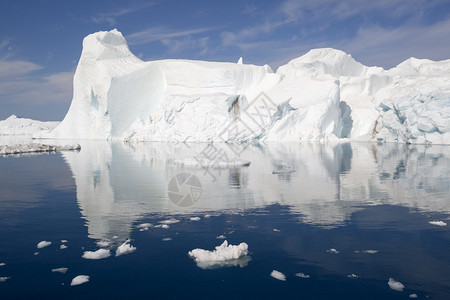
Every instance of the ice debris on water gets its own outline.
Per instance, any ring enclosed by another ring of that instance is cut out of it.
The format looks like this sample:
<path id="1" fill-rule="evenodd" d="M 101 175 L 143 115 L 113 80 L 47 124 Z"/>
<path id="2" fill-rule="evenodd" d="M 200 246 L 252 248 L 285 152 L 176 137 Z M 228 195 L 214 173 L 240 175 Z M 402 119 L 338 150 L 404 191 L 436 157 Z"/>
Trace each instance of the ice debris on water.
<path id="1" fill-rule="evenodd" d="M 404 286 L 401 282 L 397 281 L 392 278 L 389 278 L 388 284 L 391 289 L 398 291 L 403 291 L 404 287 Z"/>
<path id="2" fill-rule="evenodd" d="M 42 241 L 37 244 L 37 248 L 40 249 L 48 246 L 51 245 L 52 242 L 46 241 Z"/>
<path id="3" fill-rule="evenodd" d="M 116 253 L 116 257 L 122 255 L 129 254 L 135 251 L 137 248 L 131 245 L 130 244 L 130 239 L 127 240 L 117 248 Z"/>
<path id="4" fill-rule="evenodd" d="M 67 271 L 69 269 L 65 267 L 62 267 L 58 268 L 52 269 L 52 272 L 57 273 L 65 274 Z"/>
<path id="5" fill-rule="evenodd" d="M 430 221 L 429 224 L 437 226 L 447 226 L 447 223 L 446 223 L 442 221 Z"/>
<path id="6" fill-rule="evenodd" d="M 286 277 L 285 274 L 282 273 L 276 270 L 273 270 L 270 275 L 272 277 L 281 281 L 286 281 Z"/>
<path id="7" fill-rule="evenodd" d="M 231 245 L 225 240 L 220 246 L 216 246 L 214 250 L 194 249 L 188 252 L 189 256 L 194 259 L 198 266 L 202 268 L 212 268 L 216 266 L 238 265 L 242 266 L 249 262 L 247 259 L 240 259 L 248 256 L 248 246 L 244 241 L 238 245 Z"/>
<path id="8" fill-rule="evenodd" d="M 86 275 L 79 275 L 72 279 L 70 286 L 74 286 L 83 284 L 90 281 L 90 276 Z"/>
<path id="9" fill-rule="evenodd" d="M 82 257 L 86 259 L 90 259 L 94 260 L 103 259 L 108 257 L 111 255 L 110 250 L 106 249 L 99 249 L 96 251 L 85 251 Z"/>

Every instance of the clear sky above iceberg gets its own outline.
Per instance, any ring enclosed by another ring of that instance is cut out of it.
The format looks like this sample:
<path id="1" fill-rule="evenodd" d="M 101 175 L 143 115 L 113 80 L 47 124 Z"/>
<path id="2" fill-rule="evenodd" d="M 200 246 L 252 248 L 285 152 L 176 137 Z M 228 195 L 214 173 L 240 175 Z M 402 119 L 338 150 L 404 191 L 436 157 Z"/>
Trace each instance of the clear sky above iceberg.
<path id="1" fill-rule="evenodd" d="M 93 1 L 21 0 L 0 2 L 0 119 L 4 119 L 13 113 L 26 117 L 44 120 L 61 120 L 70 105 L 72 94 L 72 77 L 81 52 L 81 42 L 86 35 L 101 30 L 119 29 L 129 41 L 131 51 L 144 60 L 171 58 L 183 58 L 216 61 L 237 61 L 240 56 L 244 56 L 244 63 L 269 64 L 275 69 L 289 60 L 305 53 L 312 48 L 331 47 L 343 50 L 365 65 L 376 65 L 389 68 L 412 56 L 437 60 L 450 59 L 450 2 L 446 0 L 427 1 L 393 0 L 366 1 L 356 0 L 342 1 L 321 0 L 245 1 L 177 1 L 173 0 L 137 1 Z"/>

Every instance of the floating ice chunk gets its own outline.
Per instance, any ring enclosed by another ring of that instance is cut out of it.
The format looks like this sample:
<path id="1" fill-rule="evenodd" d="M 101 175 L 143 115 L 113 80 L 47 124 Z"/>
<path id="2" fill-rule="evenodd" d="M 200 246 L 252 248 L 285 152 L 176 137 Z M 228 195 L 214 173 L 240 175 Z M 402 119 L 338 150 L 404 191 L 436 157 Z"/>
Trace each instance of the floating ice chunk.
<path id="1" fill-rule="evenodd" d="M 170 228 L 170 226 L 166 224 L 163 224 L 161 227 L 161 228 L 166 229 Z"/>
<path id="2" fill-rule="evenodd" d="M 361 252 L 369 254 L 374 254 L 378 253 L 378 250 L 364 250 Z"/>
<path id="3" fill-rule="evenodd" d="M 51 242 L 47 241 L 42 241 L 37 244 L 37 248 L 38 248 L 40 249 L 48 246 L 51 245 Z"/>
<path id="4" fill-rule="evenodd" d="M 68 246 L 64 244 L 63 244 L 61 245 L 60 246 L 61 251 L 62 250 L 68 248 Z"/>
<path id="5" fill-rule="evenodd" d="M 135 251 L 137 248 L 129 244 L 130 242 L 129 238 L 127 241 L 126 241 L 121 245 L 117 248 L 116 253 L 116 257 L 122 255 L 129 254 Z"/>
<path id="6" fill-rule="evenodd" d="M 139 228 L 147 228 L 147 229 L 153 226 L 151 223 L 143 223 L 137 226 Z"/>
<path id="7" fill-rule="evenodd" d="M 280 232 L 280 230 L 278 229 L 273 229 L 274 232 Z"/>
<path id="8" fill-rule="evenodd" d="M 171 224 L 179 223 L 180 221 L 176 219 L 172 218 L 173 219 L 164 220 L 159 222 L 159 223 L 168 225 Z"/>
<path id="9" fill-rule="evenodd" d="M 5 282 L 5 281 L 10 279 L 10 277 L 0 277 L 0 282 Z"/>
<path id="10" fill-rule="evenodd" d="M 60 267 L 62 268 L 58 268 L 52 269 L 52 272 L 57 273 L 65 274 L 67 272 L 68 268 L 64 267 Z"/>
<path id="11" fill-rule="evenodd" d="M 102 259 L 109 257 L 111 254 L 109 249 L 100 249 L 96 251 L 85 251 L 82 257 L 86 259 L 91 259 L 95 260 Z"/>
<path id="12" fill-rule="evenodd" d="M 418 295 L 416 294 L 411 294 L 410 293 L 409 298 L 418 298 Z"/>
<path id="13" fill-rule="evenodd" d="M 352 278 L 359 278 L 359 276 L 355 274 L 349 274 L 351 275 L 347 275 L 347 277 Z"/>
<path id="14" fill-rule="evenodd" d="M 191 216 L 190 221 L 199 221 L 202 219 L 199 217 L 192 217 Z"/>
<path id="15" fill-rule="evenodd" d="M 169 237 L 166 238 L 163 238 L 162 241 L 170 241 L 173 239 Z"/>
<path id="16" fill-rule="evenodd" d="M 145 227 L 140 229 L 138 230 L 142 232 L 144 231 L 148 231 L 149 228 L 148 227 Z"/>
<path id="17" fill-rule="evenodd" d="M 110 245 L 110 241 L 106 240 L 100 240 L 102 241 L 98 241 L 96 242 L 97 246 L 102 247 L 108 247 Z"/>
<path id="18" fill-rule="evenodd" d="M 210 214 L 206 214 L 205 216 L 204 214 L 204 218 L 210 218 L 212 216 Z"/>
<path id="19" fill-rule="evenodd" d="M 448 224 L 442 221 L 430 221 L 429 224 L 437 226 L 445 226 Z"/>
<path id="20" fill-rule="evenodd" d="M 7 264 L 3 263 L 0 263 L 0 266 L 5 266 Z"/>
<path id="21" fill-rule="evenodd" d="M 34 254 L 35 256 L 39 255 L 39 252 L 35 252 Z"/>
<path id="22" fill-rule="evenodd" d="M 87 282 L 89 282 L 90 278 L 88 275 L 79 275 L 72 279 L 70 286 L 74 286 L 83 284 Z"/>
<path id="23" fill-rule="evenodd" d="M 61 243 L 68 243 L 68 240 L 61 240 Z"/>
<path id="24" fill-rule="evenodd" d="M 304 279 L 309 278 L 310 278 L 310 275 L 309 275 L 302 273 L 297 273 L 294 275 L 301 278 L 306 278 Z"/>
<path id="25" fill-rule="evenodd" d="M 227 238 L 223 235 L 220 235 L 215 238 L 217 239 L 223 239 Z"/>
<path id="26" fill-rule="evenodd" d="M 198 266 L 202 268 L 211 268 L 223 266 L 240 265 L 241 267 L 247 265 L 249 258 L 241 259 L 248 255 L 248 245 L 244 242 L 237 245 L 229 245 L 226 239 L 220 246 L 216 246 L 215 250 L 211 251 L 202 249 L 194 249 L 188 252 L 189 256 L 194 259 Z"/>
<path id="27" fill-rule="evenodd" d="M 286 281 L 286 276 L 282 273 L 276 270 L 273 270 L 270 275 L 270 276 L 274 278 L 282 281 Z"/>
<path id="28" fill-rule="evenodd" d="M 403 291 L 404 287 L 404 286 L 401 282 L 397 281 L 392 278 L 389 278 L 388 284 L 391 289 L 398 291 Z"/>
<path id="29" fill-rule="evenodd" d="M 116 239 L 119 237 L 116 235 L 111 238 Z"/>
<path id="30" fill-rule="evenodd" d="M 326 251 L 329 253 L 336 254 L 337 254 L 341 253 L 337 250 L 333 248 L 330 249 Z"/>
<path id="31" fill-rule="evenodd" d="M 80 145 L 66 146 L 47 145 L 43 144 L 37 144 L 34 143 L 30 144 L 21 144 L 10 146 L 0 146 L 0 155 L 20 154 L 35 153 L 55 152 L 64 151 L 73 151 L 73 150 L 77 151 L 81 149 Z"/>

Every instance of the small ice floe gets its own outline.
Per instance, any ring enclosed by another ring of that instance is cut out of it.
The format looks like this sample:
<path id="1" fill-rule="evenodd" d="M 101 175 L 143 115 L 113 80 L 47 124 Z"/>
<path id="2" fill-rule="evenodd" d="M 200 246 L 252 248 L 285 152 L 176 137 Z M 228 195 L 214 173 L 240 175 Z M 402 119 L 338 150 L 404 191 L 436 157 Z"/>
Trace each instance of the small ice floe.
<path id="1" fill-rule="evenodd" d="M 173 239 L 169 237 L 165 237 L 167 238 L 162 238 L 162 241 L 170 241 Z"/>
<path id="2" fill-rule="evenodd" d="M 270 275 L 270 276 L 274 278 L 282 281 L 286 281 L 286 276 L 282 273 L 276 270 L 273 270 Z"/>
<path id="3" fill-rule="evenodd" d="M 7 265 L 4 263 L 0 263 L 0 267 L 3 266 Z"/>
<path id="4" fill-rule="evenodd" d="M 430 221 L 429 224 L 437 226 L 447 226 L 447 223 L 446 223 L 442 221 Z"/>
<path id="5" fill-rule="evenodd" d="M 228 232 L 228 234 L 232 234 L 236 231 L 232 230 Z"/>
<path id="6" fill-rule="evenodd" d="M 61 251 L 62 250 L 68 248 L 68 246 L 64 244 L 63 244 L 61 245 L 60 246 Z"/>
<path id="7" fill-rule="evenodd" d="M 234 266 L 238 266 L 245 267 L 251 259 L 247 257 L 248 253 L 248 245 L 244 242 L 237 245 L 229 245 L 226 239 L 220 246 L 216 246 L 215 250 L 211 251 L 202 249 L 194 249 L 187 254 L 196 262 L 198 267 L 205 269 L 213 268 L 217 267 Z"/>
<path id="8" fill-rule="evenodd" d="M 37 248 L 40 249 L 48 246 L 51 245 L 51 242 L 47 241 L 42 241 L 37 244 Z"/>
<path id="9" fill-rule="evenodd" d="M 170 219 L 164 220 L 159 222 L 159 223 L 168 225 L 178 223 L 180 222 L 180 220 L 172 218 Z"/>
<path id="10" fill-rule="evenodd" d="M 4 282 L 10 279 L 10 277 L 0 277 L 0 282 Z"/>
<path id="11" fill-rule="evenodd" d="M 96 251 L 85 251 L 83 255 L 82 254 L 82 258 L 95 260 L 102 259 L 109 257 L 111 254 L 109 249 L 99 249 Z"/>
<path id="12" fill-rule="evenodd" d="M 199 217 L 192 217 L 191 216 L 190 221 L 199 221 L 202 219 Z"/>
<path id="13" fill-rule="evenodd" d="M 415 294 L 411 294 L 410 293 L 409 298 L 418 298 L 418 295 L 414 293 Z"/>
<path id="14" fill-rule="evenodd" d="M 39 252 L 34 252 L 35 257 L 36 256 L 39 255 Z"/>
<path id="15" fill-rule="evenodd" d="M 108 247 L 110 245 L 110 241 L 106 240 L 101 240 L 96 242 L 97 246 L 102 247 Z"/>
<path id="16" fill-rule="evenodd" d="M 359 278 L 359 276 L 355 274 L 349 274 L 351 275 L 347 275 L 347 277 L 352 278 Z"/>
<path id="17" fill-rule="evenodd" d="M 52 272 L 57 273 L 65 274 L 67 272 L 68 268 L 64 267 L 60 267 L 62 268 L 58 268 L 52 269 Z"/>
<path id="18" fill-rule="evenodd" d="M 150 227 L 154 227 L 153 226 L 151 223 L 144 223 L 139 225 L 136 227 L 141 228 L 138 230 L 143 231 L 147 231 Z"/>
<path id="19" fill-rule="evenodd" d="M 111 238 L 116 239 L 119 237 L 116 235 Z"/>
<path id="20" fill-rule="evenodd" d="M 10 146 L 0 146 L 0 155 L 20 154 L 37 153 L 53 152 L 64 151 L 74 151 L 74 150 L 78 151 L 81 149 L 80 145 L 72 145 L 62 146 L 50 145 L 42 144 L 33 143 L 29 144 L 21 144 Z"/>
<path id="21" fill-rule="evenodd" d="M 90 278 L 88 275 L 79 275 L 72 279 L 70 286 L 74 286 L 83 284 L 87 282 L 89 282 Z"/>
<path id="22" fill-rule="evenodd" d="M 294 275 L 301 278 L 306 278 L 304 279 L 309 278 L 310 278 L 310 275 L 309 275 L 302 273 L 297 273 Z"/>
<path id="23" fill-rule="evenodd" d="M 227 238 L 223 235 L 220 235 L 215 238 L 217 239 L 223 239 Z"/>
<path id="24" fill-rule="evenodd" d="M 340 252 L 336 249 L 332 248 L 328 250 L 325 250 L 329 253 L 335 254 L 339 254 Z"/>
<path id="25" fill-rule="evenodd" d="M 280 230 L 279 229 L 275 229 L 274 227 L 273 231 L 276 232 L 280 232 Z"/>
<path id="26" fill-rule="evenodd" d="M 404 286 L 401 282 L 397 281 L 392 278 L 389 278 L 388 284 L 391 289 L 398 291 L 403 291 L 404 287 Z"/>
<path id="27" fill-rule="evenodd" d="M 129 244 L 130 242 L 130 240 L 128 239 L 121 245 L 117 248 L 116 253 L 116 257 L 122 255 L 129 254 L 135 251 L 137 248 Z"/>
<path id="28" fill-rule="evenodd" d="M 378 250 L 364 250 L 361 252 L 369 254 L 374 254 L 378 253 Z"/>
<path id="29" fill-rule="evenodd" d="M 161 228 L 166 229 L 170 228 L 170 226 L 166 224 L 163 224 L 161 227 Z"/>
<path id="30" fill-rule="evenodd" d="M 61 243 L 68 243 L 68 240 L 61 240 Z"/>
<path id="31" fill-rule="evenodd" d="M 210 218 L 212 216 L 210 214 L 206 214 L 205 216 L 204 214 L 204 218 Z"/>

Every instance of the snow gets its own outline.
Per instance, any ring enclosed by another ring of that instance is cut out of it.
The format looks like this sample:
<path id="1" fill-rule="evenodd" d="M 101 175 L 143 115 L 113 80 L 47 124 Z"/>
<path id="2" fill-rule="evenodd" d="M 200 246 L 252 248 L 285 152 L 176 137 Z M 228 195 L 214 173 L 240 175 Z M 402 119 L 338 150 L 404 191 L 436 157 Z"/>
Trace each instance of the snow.
<path id="1" fill-rule="evenodd" d="M 21 144 L 10 146 L 0 146 L 0 155 L 20 154 L 35 153 L 53 152 L 64 151 L 77 151 L 81 149 L 80 145 L 70 145 L 62 146 L 50 145 L 33 143 L 31 144 Z"/>
<path id="2" fill-rule="evenodd" d="M 211 251 L 197 248 L 190 251 L 188 253 L 189 256 L 194 259 L 198 266 L 202 268 L 212 268 L 216 266 L 223 266 L 236 265 L 245 266 L 249 259 L 244 259 L 248 254 L 248 245 L 244 242 L 237 245 L 229 245 L 226 239 L 220 246 L 216 246 L 215 250 Z"/>
<path id="3" fill-rule="evenodd" d="M 445 226 L 448 224 L 442 221 L 430 221 L 429 224 L 437 226 Z"/>
<path id="4" fill-rule="evenodd" d="M 130 240 L 127 240 L 117 248 L 116 253 L 116 257 L 122 255 L 129 254 L 135 251 L 136 249 L 137 248 L 129 244 L 130 242 Z"/>
<path id="5" fill-rule="evenodd" d="M 276 270 L 273 270 L 270 275 L 272 277 L 281 281 L 286 281 L 286 276 L 282 273 Z"/>
<path id="6" fill-rule="evenodd" d="M 388 284 L 391 289 L 398 291 L 403 291 L 404 287 L 404 285 L 400 282 L 397 281 L 392 278 L 389 278 Z"/>
<path id="7" fill-rule="evenodd" d="M 65 274 L 67 271 L 69 269 L 65 267 L 62 267 L 58 268 L 52 269 L 52 272 L 57 273 Z"/>
<path id="8" fill-rule="evenodd" d="M 47 241 L 42 241 L 37 244 L 37 248 L 40 249 L 48 246 L 51 245 L 51 242 Z"/>
<path id="9" fill-rule="evenodd" d="M 90 278 L 88 275 L 79 275 L 72 279 L 70 286 L 74 286 L 83 284 L 87 282 L 89 282 Z"/>
<path id="10" fill-rule="evenodd" d="M 103 259 L 108 257 L 111 255 L 110 250 L 106 249 L 99 249 L 96 251 L 85 251 L 82 257 L 86 259 L 90 259 L 94 260 Z"/>
<path id="11" fill-rule="evenodd" d="M 0 136 L 5 135 L 31 135 L 51 130 L 55 128 L 60 122 L 43 122 L 24 118 L 20 118 L 16 115 L 12 115 L 4 120 L 0 120 Z"/>
<path id="12" fill-rule="evenodd" d="M 71 106 L 63 121 L 50 131 L 29 129 L 35 138 L 107 139 L 143 141 L 216 142 L 238 143 L 253 140 L 284 141 L 329 141 L 342 140 L 387 141 L 424 144 L 450 144 L 450 60 L 434 61 L 411 58 L 389 70 L 364 66 L 342 51 L 330 48 L 314 49 L 282 66 L 275 73 L 268 65 L 260 66 L 245 64 L 240 58 L 238 63 L 211 62 L 174 59 L 143 62 L 129 50 L 126 40 L 117 29 L 90 34 L 83 41 L 83 49 L 74 78 L 74 91 Z M 3 124 L 4 132 L 20 132 Z M 9 125 L 15 116 L 2 121 Z"/>

